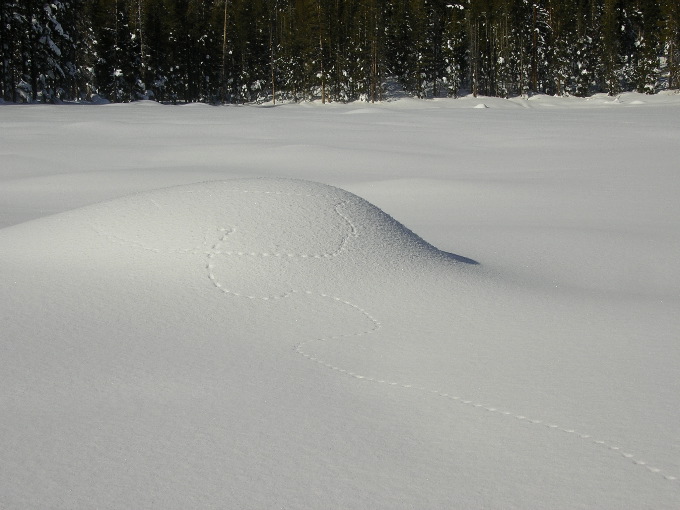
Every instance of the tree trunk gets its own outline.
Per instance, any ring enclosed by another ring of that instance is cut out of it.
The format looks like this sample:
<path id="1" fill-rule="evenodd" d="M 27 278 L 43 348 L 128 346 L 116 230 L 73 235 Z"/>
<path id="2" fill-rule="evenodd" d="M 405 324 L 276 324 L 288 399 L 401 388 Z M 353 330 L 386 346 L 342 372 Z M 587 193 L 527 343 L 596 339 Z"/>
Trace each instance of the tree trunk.
<path id="1" fill-rule="evenodd" d="M 323 55 L 323 30 L 322 28 L 323 24 L 321 12 L 321 4 L 320 0 L 317 2 L 318 12 L 319 40 L 319 59 L 320 65 L 321 87 L 321 92 L 322 104 L 326 104 L 325 76 L 324 74 Z"/>
<path id="2" fill-rule="evenodd" d="M 270 22 L 270 57 L 271 77 L 272 97 L 272 101 L 275 106 L 276 103 L 276 97 L 275 74 L 275 63 L 274 40 L 274 32 L 276 16 L 276 6 L 273 8 L 275 9 L 274 16 Z"/>
<path id="3" fill-rule="evenodd" d="M 137 16 L 138 30 L 140 42 L 140 60 L 141 70 L 142 76 L 144 80 L 144 87 L 146 88 L 147 77 L 145 52 L 144 41 L 143 14 L 143 0 L 138 0 L 137 6 L 138 8 Z"/>
<path id="4" fill-rule="evenodd" d="M 227 90 L 226 77 L 226 68 L 227 46 L 227 28 L 228 0 L 224 0 L 223 27 L 222 57 L 220 76 L 221 102 L 224 103 L 226 102 L 226 95 Z"/>
<path id="5" fill-rule="evenodd" d="M 537 22 L 537 5 L 533 4 L 532 25 L 532 44 L 531 67 L 531 86 L 532 92 L 536 93 L 538 90 L 537 81 L 538 83 L 538 45 Z"/>

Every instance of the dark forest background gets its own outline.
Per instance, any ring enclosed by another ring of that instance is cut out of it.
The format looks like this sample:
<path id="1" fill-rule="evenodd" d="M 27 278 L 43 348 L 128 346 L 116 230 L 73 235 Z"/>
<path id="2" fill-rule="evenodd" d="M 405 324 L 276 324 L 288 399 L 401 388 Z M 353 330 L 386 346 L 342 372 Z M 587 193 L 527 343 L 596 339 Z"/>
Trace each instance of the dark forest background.
<path id="1" fill-rule="evenodd" d="M 100 97 L 117 102 L 150 99 L 167 102 L 239 102 L 318 99 L 325 101 L 382 100 L 395 88 L 421 98 L 451 96 L 469 93 L 504 97 L 536 93 L 584 96 L 599 92 L 614 94 L 630 90 L 649 93 L 680 88 L 680 0 L 183 0 L 0 0 L 0 98 L 15 102 L 85 100 Z"/>

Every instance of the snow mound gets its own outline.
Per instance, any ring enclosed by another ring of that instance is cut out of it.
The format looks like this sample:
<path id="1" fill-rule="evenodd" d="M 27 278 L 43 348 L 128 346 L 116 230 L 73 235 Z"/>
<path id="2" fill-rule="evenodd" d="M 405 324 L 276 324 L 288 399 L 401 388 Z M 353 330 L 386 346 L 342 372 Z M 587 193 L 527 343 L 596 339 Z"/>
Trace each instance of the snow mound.
<path id="1" fill-rule="evenodd" d="M 449 261 L 475 263 L 468 259 L 438 250 L 384 212 L 358 196 L 331 186 L 308 181 L 260 178 L 201 183 L 145 193 L 91 207 L 87 215 L 96 232 L 113 243 L 157 254 L 194 255 L 209 257 L 208 273 L 215 286 L 232 294 L 257 298 L 281 297 L 289 295 L 292 289 L 314 289 L 322 292 L 328 280 L 346 280 L 358 277 L 371 278 L 396 269 L 416 273 Z"/>
<path id="2" fill-rule="evenodd" d="M 256 257 L 327 259 L 344 255 L 355 261 L 378 261 L 382 264 L 422 262 L 428 260 L 463 259 L 438 250 L 387 214 L 360 197 L 335 187 L 308 181 L 263 178 L 259 179 L 239 179 L 182 186 L 127 197 L 89 208 L 87 215 L 95 228 L 101 235 L 151 251 L 197 253 L 219 246 L 219 254 Z"/>
<path id="3" fill-rule="evenodd" d="M 386 320 L 421 280 L 423 297 L 445 268 L 462 268 L 458 257 L 439 251 L 378 208 L 349 192 L 313 182 L 276 179 L 248 179 L 194 184 L 133 195 L 0 230 L 2 253 L 0 300 L 3 304 L 0 367 L 0 401 L 8 411 L 0 421 L 0 447 L 14 486 L 2 503 L 14 507 L 34 507 L 68 494 L 60 508 L 80 508 L 115 501 L 122 507 L 184 508 L 188 506 L 219 507 L 227 498 L 240 508 L 269 508 L 279 499 L 281 486 L 293 488 L 285 500 L 293 502 L 311 486 L 326 487 L 337 466 L 351 461 L 351 455 L 324 466 L 329 436 L 350 442 L 365 419 L 363 389 L 346 388 L 350 377 L 362 380 L 372 366 L 388 372 L 391 358 L 365 350 L 371 344 L 403 358 L 402 350 L 380 342 L 388 330 Z M 365 430 L 365 448 L 356 460 L 379 476 L 383 459 L 371 446 L 402 435 L 398 428 L 378 434 Z M 304 499 L 290 508 L 324 507 L 321 501 Z M 409 331 L 404 331 L 404 342 L 422 350 Z M 412 308 L 427 311 L 434 302 L 431 298 Z M 395 422 L 392 410 L 384 414 L 384 422 Z M 337 489 L 346 493 L 353 480 Z M 371 360 L 382 356 L 382 369 Z"/>

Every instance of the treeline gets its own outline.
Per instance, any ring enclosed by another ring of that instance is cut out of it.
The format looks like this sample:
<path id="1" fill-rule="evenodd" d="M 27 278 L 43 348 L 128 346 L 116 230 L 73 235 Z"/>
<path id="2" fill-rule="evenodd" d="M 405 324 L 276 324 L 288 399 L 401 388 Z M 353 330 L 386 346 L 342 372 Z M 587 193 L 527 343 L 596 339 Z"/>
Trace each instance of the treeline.
<path id="1" fill-rule="evenodd" d="M 387 84 L 396 83 L 415 97 L 455 96 L 464 92 L 501 97 L 533 93 L 588 95 L 599 91 L 614 94 L 627 90 L 652 93 L 662 89 L 680 88 L 680 0 L 0 0 L 0 94 L 4 100 L 17 102 L 91 99 L 95 95 L 117 102 L 146 98 L 175 102 L 246 102 L 279 99 L 299 100 L 315 98 L 325 101 L 379 100 L 385 97 Z"/>

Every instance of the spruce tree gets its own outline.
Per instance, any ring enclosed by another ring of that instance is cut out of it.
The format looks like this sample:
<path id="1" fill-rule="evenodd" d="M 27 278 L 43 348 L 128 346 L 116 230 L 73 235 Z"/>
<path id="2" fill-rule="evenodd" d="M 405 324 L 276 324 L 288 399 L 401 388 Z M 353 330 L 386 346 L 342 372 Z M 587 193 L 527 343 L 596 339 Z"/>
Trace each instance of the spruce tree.
<path id="1" fill-rule="evenodd" d="M 17 102 L 20 97 L 18 89 L 20 74 L 22 55 L 21 49 L 24 29 L 27 23 L 21 12 L 18 0 L 3 0 L 0 4 L 0 21 L 1 25 L 0 36 L 0 90 L 5 101 Z"/>
<path id="2" fill-rule="evenodd" d="M 676 0 L 660 0 L 661 31 L 660 38 L 662 42 L 667 79 L 667 87 L 670 89 L 680 89 L 680 3 Z"/>

